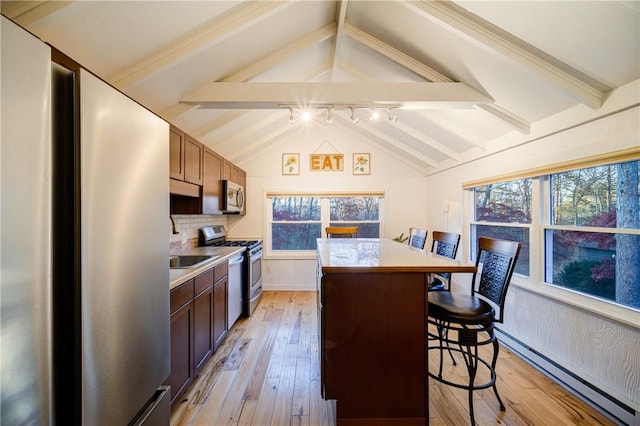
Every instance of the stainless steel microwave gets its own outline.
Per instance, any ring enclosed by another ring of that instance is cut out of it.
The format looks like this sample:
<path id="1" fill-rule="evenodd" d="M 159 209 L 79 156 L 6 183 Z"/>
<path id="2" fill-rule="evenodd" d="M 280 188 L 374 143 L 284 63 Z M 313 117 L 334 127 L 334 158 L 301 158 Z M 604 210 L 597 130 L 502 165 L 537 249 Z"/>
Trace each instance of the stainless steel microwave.
<path id="1" fill-rule="evenodd" d="M 223 180 L 224 202 L 224 213 L 241 213 L 244 209 L 245 198 L 244 193 L 244 188 L 240 185 L 228 180 Z"/>

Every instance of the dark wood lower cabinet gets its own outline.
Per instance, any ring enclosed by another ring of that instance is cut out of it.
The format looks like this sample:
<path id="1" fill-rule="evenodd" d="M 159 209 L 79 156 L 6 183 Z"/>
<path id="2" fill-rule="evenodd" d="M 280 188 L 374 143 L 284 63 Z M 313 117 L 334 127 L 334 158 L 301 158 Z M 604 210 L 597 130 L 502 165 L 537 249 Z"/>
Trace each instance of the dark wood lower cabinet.
<path id="1" fill-rule="evenodd" d="M 171 373 L 165 384 L 171 386 L 171 405 L 182 395 L 193 381 L 194 377 L 192 339 L 194 319 L 193 303 L 189 302 L 171 314 L 170 319 L 171 359 Z"/>
<path id="2" fill-rule="evenodd" d="M 227 334 L 227 307 L 228 263 L 225 262 L 172 289 L 170 295 L 171 315 L 170 319 L 171 347 L 171 373 L 165 384 L 171 386 L 171 403 L 172 409 L 188 389 L 191 384 Z"/>
<path id="3" fill-rule="evenodd" d="M 213 287 L 213 300 L 214 304 L 213 313 L 213 340 L 214 350 L 218 348 L 226 335 L 228 330 L 228 326 L 227 321 L 228 317 L 227 312 L 228 306 L 227 302 L 228 298 L 227 294 L 228 290 L 228 277 L 226 276 L 216 282 Z"/>
<path id="4" fill-rule="evenodd" d="M 198 374 L 206 361 L 210 358 L 214 351 L 213 330 L 214 300 L 213 286 L 209 286 L 208 288 L 194 298 L 193 304 L 194 306 L 194 355 L 195 373 Z"/>

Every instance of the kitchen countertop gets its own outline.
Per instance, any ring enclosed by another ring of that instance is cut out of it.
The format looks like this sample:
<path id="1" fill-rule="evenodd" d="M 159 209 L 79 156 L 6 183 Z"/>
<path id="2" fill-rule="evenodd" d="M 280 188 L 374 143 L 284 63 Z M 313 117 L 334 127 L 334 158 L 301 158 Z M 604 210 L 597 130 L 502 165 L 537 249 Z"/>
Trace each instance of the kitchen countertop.
<path id="1" fill-rule="evenodd" d="M 204 262 L 194 267 L 188 268 L 170 269 L 170 290 L 191 279 L 211 268 L 216 266 L 238 254 L 244 252 L 247 248 L 234 246 L 235 247 L 197 247 L 176 253 L 170 253 L 171 256 L 176 255 L 209 255 L 207 256 L 219 255 L 219 257 Z"/>
<path id="2" fill-rule="evenodd" d="M 467 264 L 428 252 L 417 249 L 406 244 L 387 239 L 369 238 L 335 238 L 331 239 L 317 239 L 317 248 L 323 272 L 357 273 L 368 272 L 437 272 L 441 271 L 454 272 L 474 272 L 476 269 L 474 264 Z"/>

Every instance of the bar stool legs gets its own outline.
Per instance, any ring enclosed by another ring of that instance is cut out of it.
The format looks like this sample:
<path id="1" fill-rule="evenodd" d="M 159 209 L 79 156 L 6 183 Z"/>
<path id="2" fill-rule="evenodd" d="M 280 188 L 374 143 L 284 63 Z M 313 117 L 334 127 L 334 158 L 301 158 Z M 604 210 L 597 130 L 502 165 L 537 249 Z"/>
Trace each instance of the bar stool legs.
<path id="1" fill-rule="evenodd" d="M 439 350 L 439 363 L 437 375 L 428 371 L 429 376 L 441 383 L 468 391 L 468 402 L 471 425 L 475 425 L 475 417 L 473 401 L 473 391 L 492 387 L 501 411 L 505 412 L 506 408 L 497 390 L 495 366 L 496 366 L 499 352 L 499 343 L 494 333 L 492 324 L 484 328 L 451 327 L 450 323 L 439 320 L 430 322 L 436 326 L 439 344 L 435 346 L 429 346 L 427 350 Z M 452 352 L 459 352 L 463 359 L 469 379 L 467 383 L 458 383 L 443 377 L 443 365 L 444 357 L 443 350 L 449 350 L 454 365 L 456 365 Z M 482 358 L 479 354 L 479 347 L 491 343 L 493 351 L 492 357 L 490 362 Z M 478 368 L 483 366 L 488 369 L 490 377 L 485 383 L 476 384 Z M 458 333 L 458 340 L 449 339 L 448 335 L 450 331 Z M 479 339 L 480 333 L 486 333 L 486 337 Z"/>

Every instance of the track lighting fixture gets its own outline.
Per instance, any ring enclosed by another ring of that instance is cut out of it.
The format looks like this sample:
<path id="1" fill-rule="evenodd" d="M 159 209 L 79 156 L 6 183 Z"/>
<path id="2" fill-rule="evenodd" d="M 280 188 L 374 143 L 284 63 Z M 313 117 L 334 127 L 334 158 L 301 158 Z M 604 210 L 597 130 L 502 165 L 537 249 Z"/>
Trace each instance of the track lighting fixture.
<path id="1" fill-rule="evenodd" d="M 326 110 L 324 118 L 326 123 L 330 124 L 334 122 L 334 112 L 337 111 L 344 111 L 350 114 L 350 119 L 353 124 L 357 124 L 360 121 L 356 110 L 369 110 L 370 114 L 368 120 L 372 122 L 380 119 L 381 115 L 386 113 L 389 122 L 394 123 L 398 121 L 398 117 L 394 114 L 392 110 L 398 108 L 402 108 L 402 104 L 390 103 L 386 104 L 382 103 L 360 104 L 326 104 L 312 103 L 303 107 L 291 104 L 281 104 L 279 108 L 287 108 L 289 111 L 289 124 L 295 124 L 297 120 L 293 110 L 298 110 L 297 114 L 306 122 L 319 117 L 322 110 Z M 338 115 L 342 118 L 342 112 Z"/>
<path id="2" fill-rule="evenodd" d="M 392 113 L 392 109 L 390 108 L 388 108 L 388 120 L 394 123 L 398 121 L 398 116 L 393 114 Z"/>
<path id="3" fill-rule="evenodd" d="M 359 120 L 359 119 L 355 114 L 355 108 L 353 107 L 351 107 L 351 116 L 350 118 L 353 124 L 357 124 Z"/>

